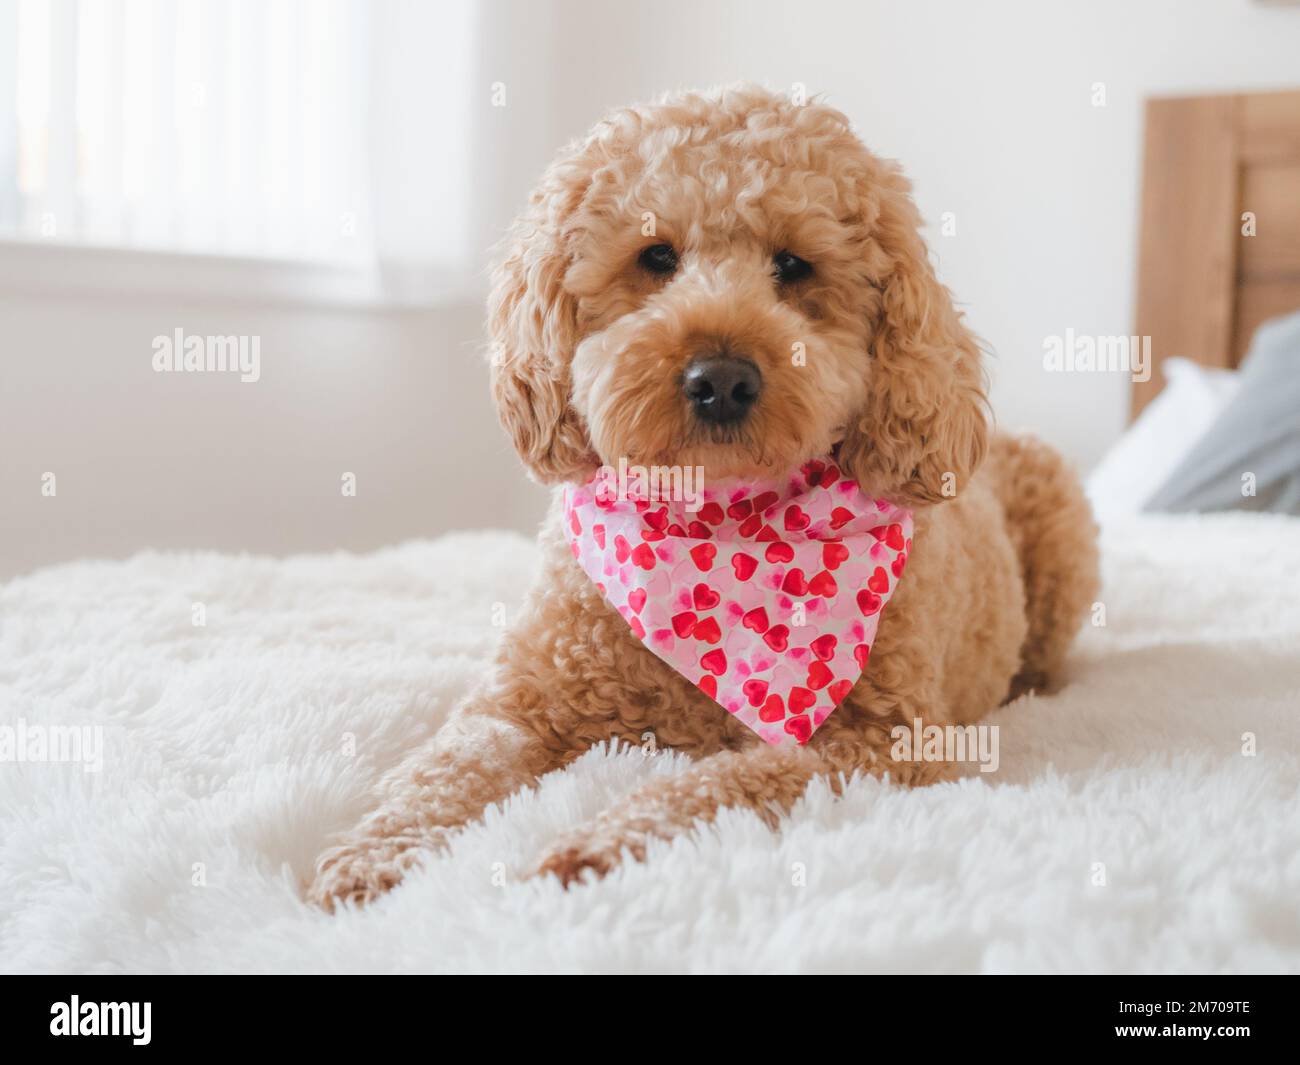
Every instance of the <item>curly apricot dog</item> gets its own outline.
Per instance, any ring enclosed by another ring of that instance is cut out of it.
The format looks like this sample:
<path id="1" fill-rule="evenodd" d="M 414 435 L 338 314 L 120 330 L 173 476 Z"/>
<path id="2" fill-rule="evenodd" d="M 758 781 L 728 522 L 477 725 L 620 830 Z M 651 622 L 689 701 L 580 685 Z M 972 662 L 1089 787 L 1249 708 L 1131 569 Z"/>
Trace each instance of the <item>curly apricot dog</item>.
<path id="1" fill-rule="evenodd" d="M 857 770 L 914 785 L 947 777 L 952 765 L 892 759 L 890 729 L 914 722 L 966 725 L 1022 691 L 1050 686 L 1098 585 L 1095 528 L 1078 484 L 1058 456 L 1040 443 L 990 434 L 979 349 L 929 263 L 906 178 L 863 146 L 842 114 L 819 104 L 798 105 L 756 87 L 684 95 L 612 114 L 553 164 L 513 232 L 490 299 L 493 389 L 503 424 L 533 476 L 550 485 L 581 485 L 604 463 L 664 463 L 704 467 L 712 478 L 778 476 L 827 455 L 867 494 L 912 510 L 915 534 L 906 575 L 879 624 L 867 669 L 806 743 L 770 745 L 647 647 L 574 560 L 558 497 L 540 536 L 543 570 L 519 621 L 504 639 L 492 680 L 457 708 L 434 740 L 386 780 L 383 804 L 320 859 L 308 898 L 331 910 L 339 899 L 363 903 L 397 884 L 407 869 L 485 811 L 603 740 L 639 742 L 644 733 L 696 760 L 688 773 L 652 784 L 554 844 L 536 870 L 570 881 L 610 871 L 626 855 L 641 859 L 650 838 L 671 839 L 729 806 L 750 808 L 773 825 L 819 773 L 839 782 Z"/>

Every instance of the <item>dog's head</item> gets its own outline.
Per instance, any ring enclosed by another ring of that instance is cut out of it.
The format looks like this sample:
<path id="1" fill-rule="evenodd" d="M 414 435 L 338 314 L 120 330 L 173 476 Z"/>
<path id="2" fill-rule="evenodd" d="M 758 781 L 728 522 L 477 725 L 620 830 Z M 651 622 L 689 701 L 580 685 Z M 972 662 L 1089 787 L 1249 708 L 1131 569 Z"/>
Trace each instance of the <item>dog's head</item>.
<path id="1" fill-rule="evenodd" d="M 587 479 L 601 464 L 702 465 L 708 477 L 782 473 L 839 445 L 840 463 L 869 493 L 912 504 L 939 502 L 962 488 L 984 455 L 987 433 L 980 352 L 928 261 L 908 183 L 896 166 L 867 152 L 841 113 L 819 104 L 797 105 L 759 88 L 742 87 L 711 94 L 686 94 L 611 115 L 552 165 L 512 233 L 506 257 L 495 273 L 490 315 L 494 393 L 502 421 L 529 469 L 543 483 Z"/>

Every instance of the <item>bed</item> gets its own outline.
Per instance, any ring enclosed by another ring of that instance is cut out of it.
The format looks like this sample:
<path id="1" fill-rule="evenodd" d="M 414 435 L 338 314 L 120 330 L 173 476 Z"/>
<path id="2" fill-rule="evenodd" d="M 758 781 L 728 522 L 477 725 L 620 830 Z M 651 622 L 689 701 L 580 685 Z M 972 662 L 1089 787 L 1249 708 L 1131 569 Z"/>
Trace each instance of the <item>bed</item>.
<path id="1" fill-rule="evenodd" d="M 10 763 L 0 773 L 0 968 L 18 972 L 457 971 L 1295 971 L 1300 965 L 1300 679 L 1299 537 L 1294 519 L 1249 514 L 1194 518 L 1141 518 L 1105 533 L 1105 625 L 1087 626 L 1072 662 L 1072 685 L 1051 698 L 1026 697 L 1000 710 L 999 772 L 909 793 L 872 780 L 856 780 L 838 802 L 818 786 L 776 835 L 749 814 L 734 814 L 597 884 L 573 889 L 514 879 L 561 829 L 626 795 L 649 776 L 680 771 L 674 755 L 597 750 L 464 833 L 450 852 L 368 911 L 327 918 L 302 904 L 297 891 L 326 835 L 359 817 L 381 769 L 428 736 L 482 670 L 501 631 L 491 625 L 493 603 L 515 604 L 535 562 L 531 543 L 504 533 L 463 534 L 362 556 L 324 555 L 275 560 L 218 555 L 143 554 L 127 562 L 86 562 L 46 569 L 0 588 L 0 720 L 103 726 L 103 769 Z M 194 602 L 206 604 L 206 626 L 192 624 Z"/>
<path id="2" fill-rule="evenodd" d="M 1070 684 L 1055 696 L 1026 696 L 997 711 L 999 771 L 909 792 L 872 779 L 853 780 L 838 800 L 817 784 L 775 834 L 750 814 L 733 812 L 599 882 L 565 890 L 517 877 L 561 830 L 615 802 L 652 776 L 681 772 L 673 753 L 597 749 L 463 832 L 450 850 L 369 909 L 327 917 L 301 902 L 300 885 L 329 834 L 356 823 L 381 772 L 430 735 L 484 669 L 500 636 L 496 605 L 515 606 L 536 562 L 532 544 L 507 533 L 458 534 L 360 556 L 333 553 L 276 560 L 212 554 L 142 554 L 124 562 L 83 562 L 49 568 L 0 586 L 0 726 L 99 730 L 99 765 L 7 761 L 0 774 L 0 969 L 18 972 L 369 972 L 588 971 L 707 972 L 1300 972 L 1300 598 L 1300 521 L 1279 515 L 1235 513 L 1184 517 L 1118 514 L 1103 529 L 1104 591 L 1070 661 Z M 1231 253 L 1219 230 L 1199 234 L 1220 249 L 1201 275 L 1185 262 L 1192 235 L 1173 235 L 1149 175 L 1143 230 L 1139 333 L 1186 336 L 1157 353 L 1232 368 L 1243 333 L 1275 293 L 1300 282 L 1265 242 Z M 1221 173 L 1203 192 L 1226 210 L 1245 194 L 1270 219 L 1273 162 L 1248 162 L 1229 195 L 1224 158 L 1255 160 L 1273 142 L 1300 158 L 1294 135 L 1265 138 L 1274 105 L 1236 96 L 1225 102 L 1154 103 L 1147 166 L 1179 173 L 1180 124 L 1209 124 Z M 1161 288 L 1174 276 L 1204 282 L 1195 297 Z M 1154 387 L 1133 394 L 1139 410 L 1155 396 Z M 1185 205 L 1173 221 L 1200 225 Z"/>

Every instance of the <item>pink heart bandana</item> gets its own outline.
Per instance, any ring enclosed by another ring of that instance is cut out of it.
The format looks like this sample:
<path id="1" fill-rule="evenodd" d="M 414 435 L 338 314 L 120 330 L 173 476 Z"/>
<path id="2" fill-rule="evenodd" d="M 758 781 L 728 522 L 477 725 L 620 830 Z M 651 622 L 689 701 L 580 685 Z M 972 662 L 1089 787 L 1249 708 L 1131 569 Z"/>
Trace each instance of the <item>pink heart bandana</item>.
<path id="1" fill-rule="evenodd" d="M 883 609 L 894 592 L 911 548 L 912 516 L 908 510 L 867 496 L 829 460 L 807 463 L 783 484 L 732 479 L 703 489 L 692 513 L 684 503 L 617 497 L 600 474 L 585 486 L 565 489 L 565 528 L 575 559 L 648 648 L 771 744 L 804 743 L 846 696 L 865 669 Z"/>

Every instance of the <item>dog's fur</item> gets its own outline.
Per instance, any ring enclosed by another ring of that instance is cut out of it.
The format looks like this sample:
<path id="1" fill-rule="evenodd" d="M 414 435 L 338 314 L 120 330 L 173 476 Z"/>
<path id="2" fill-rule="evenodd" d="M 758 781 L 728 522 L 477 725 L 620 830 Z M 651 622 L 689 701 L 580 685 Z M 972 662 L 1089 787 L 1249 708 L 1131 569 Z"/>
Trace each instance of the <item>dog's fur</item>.
<path id="1" fill-rule="evenodd" d="M 744 87 L 689 95 L 615 113 L 553 164 L 513 233 L 490 300 L 493 389 L 503 424 L 534 477 L 554 485 L 587 479 L 601 463 L 703 465 L 709 477 L 785 471 L 838 445 L 838 462 L 867 492 L 915 507 L 915 534 L 906 574 L 881 622 L 868 671 L 805 747 L 771 748 L 643 646 L 574 561 L 553 508 L 541 534 L 544 568 L 519 620 L 503 642 L 493 679 L 455 711 L 431 744 L 388 780 L 384 804 L 321 860 L 308 897 L 331 910 L 337 900 L 364 901 L 393 886 L 412 863 L 497 802 L 606 739 L 641 743 L 643 733 L 698 760 L 686 775 L 657 782 L 555 844 L 537 867 L 570 882 L 589 870 L 602 875 L 628 854 L 640 859 L 650 838 L 672 838 L 728 806 L 749 807 L 773 824 L 817 774 L 885 773 L 908 785 L 946 777 L 951 765 L 892 761 L 890 730 L 898 724 L 969 724 L 1020 691 L 1050 686 L 1098 585 L 1095 528 L 1079 486 L 1057 455 L 1039 443 L 989 433 L 979 348 L 931 268 L 907 182 L 896 166 L 867 152 L 838 111 Z M 743 352 L 762 370 L 764 392 L 739 432 L 697 425 L 679 388 L 683 366 L 696 353 L 721 349 Z M 786 286 L 773 279 L 772 256 L 783 249 L 814 264 L 811 278 Z M 648 273 L 637 262 L 645 246 L 672 243 L 681 259 L 671 278 Z M 802 343 L 805 365 L 790 355 Z"/>

